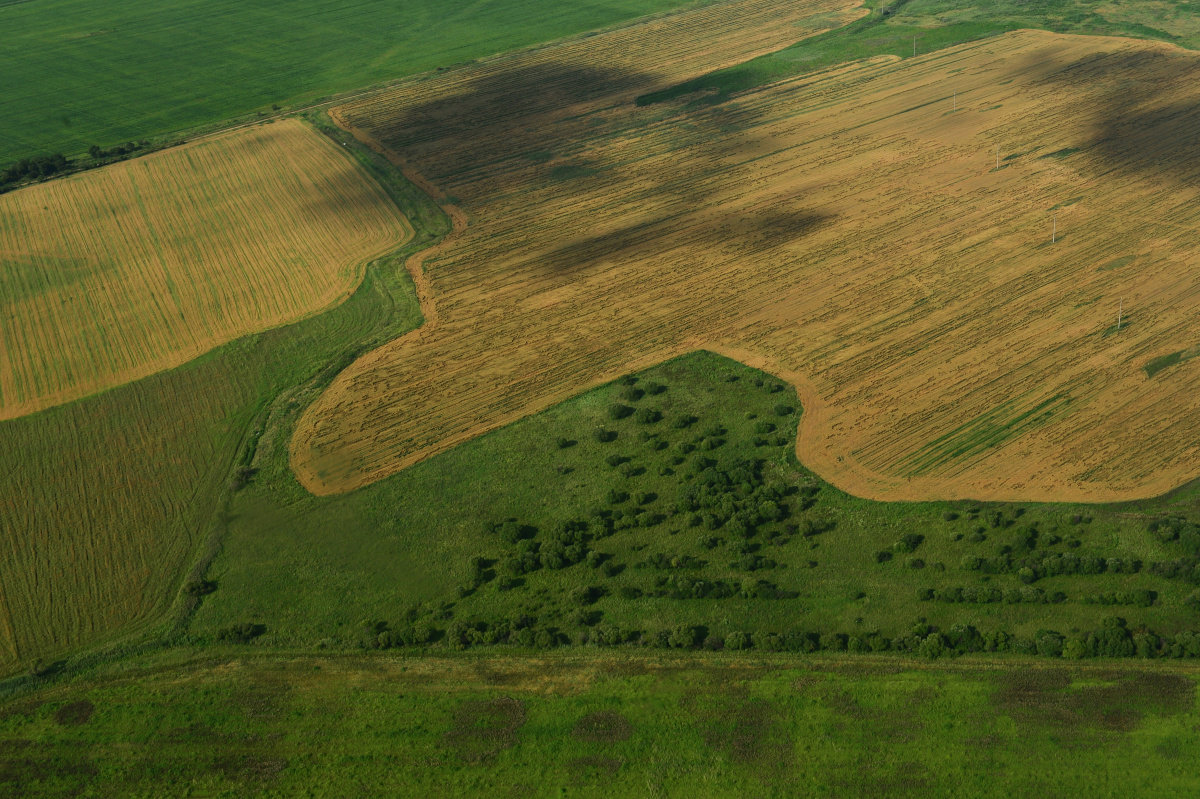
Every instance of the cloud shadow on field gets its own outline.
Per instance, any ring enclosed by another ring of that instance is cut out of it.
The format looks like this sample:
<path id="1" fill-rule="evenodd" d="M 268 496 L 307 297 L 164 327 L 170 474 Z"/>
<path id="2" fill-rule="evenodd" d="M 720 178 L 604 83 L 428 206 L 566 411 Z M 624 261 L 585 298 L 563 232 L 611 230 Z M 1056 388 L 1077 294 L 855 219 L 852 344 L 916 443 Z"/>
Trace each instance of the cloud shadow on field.
<path id="1" fill-rule="evenodd" d="M 716 224 L 684 214 L 664 217 L 569 242 L 539 259 L 546 271 L 562 274 L 578 273 L 593 270 L 623 258 L 623 253 L 636 253 L 639 260 L 646 260 L 678 248 L 719 248 L 746 254 L 786 245 L 805 237 L 831 223 L 836 216 L 801 210 L 776 210 L 760 213 L 735 213 Z"/>
<path id="2" fill-rule="evenodd" d="M 1100 85 L 1105 87 L 1098 100 L 1090 100 L 1086 113 L 1099 119 L 1098 128 L 1090 140 L 1072 144 L 1116 171 L 1160 177 L 1187 184 L 1195 184 L 1200 178 L 1200 56 L 1190 53 L 1153 50 L 1100 53 L 1076 60 L 1066 66 L 1043 73 L 1038 79 L 1041 83 L 1071 89 Z"/>
<path id="3" fill-rule="evenodd" d="M 479 212 L 483 203 L 548 203 L 572 215 L 558 231 L 537 233 L 528 267 L 550 276 L 569 278 L 632 260 L 647 261 L 673 250 L 687 248 L 751 254 L 796 242 L 831 222 L 833 218 L 788 197 L 769 205 L 745 208 L 745 200 L 727 200 L 744 196 L 744 164 L 779 147 L 776 140 L 759 132 L 765 108 L 736 102 L 694 109 L 667 106 L 639 107 L 633 102 L 638 93 L 663 82 L 663 76 L 624 68 L 564 63 L 515 64 L 484 67 L 487 71 L 463 77 L 443 96 L 406 105 L 402 102 L 388 106 L 387 116 L 366 114 L 358 124 L 406 159 L 470 213 Z M 453 73 L 434 80 L 455 81 Z"/>
<path id="4" fill-rule="evenodd" d="M 397 107 L 390 119 L 373 118 L 371 126 L 392 149 L 402 152 L 415 146 L 433 143 L 440 149 L 464 147 L 475 150 L 488 161 L 531 149 L 525 142 L 530 139 L 543 139 L 546 144 L 554 144 L 554 131 L 539 129 L 537 117 L 609 96 L 617 103 L 623 93 L 654 82 L 655 78 L 649 74 L 620 68 L 550 62 L 502 66 L 469 79 L 462 90 L 416 105 Z M 505 129 L 508 139 L 496 139 L 492 133 Z"/>
<path id="5" fill-rule="evenodd" d="M 599 153 L 613 137 L 635 137 L 671 116 L 668 125 L 678 121 L 679 141 L 657 144 L 699 151 L 711 162 L 735 156 L 748 157 L 774 147 L 753 132 L 761 112 L 735 104 L 692 110 L 639 109 L 633 101 L 639 91 L 662 83 L 662 76 L 626 68 L 551 62 L 500 66 L 462 81 L 462 88 L 432 100 L 410 105 L 395 103 L 386 114 L 349 114 L 352 124 L 361 126 L 453 195 L 452 184 L 479 182 L 490 196 L 553 183 L 564 192 L 582 192 L 600 189 L 604 178 L 596 177 L 600 185 L 586 183 L 608 167 Z M 708 193 L 688 173 L 663 174 L 651 189 L 653 194 L 693 201 Z M 434 80 L 452 80 L 452 73 Z"/>

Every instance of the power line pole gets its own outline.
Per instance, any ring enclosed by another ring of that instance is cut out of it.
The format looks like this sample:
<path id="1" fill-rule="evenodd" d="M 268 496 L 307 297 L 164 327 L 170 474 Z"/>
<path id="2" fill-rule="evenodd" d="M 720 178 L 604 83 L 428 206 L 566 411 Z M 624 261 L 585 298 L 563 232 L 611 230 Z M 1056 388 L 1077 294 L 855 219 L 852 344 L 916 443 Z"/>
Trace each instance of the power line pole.
<path id="1" fill-rule="evenodd" d="M 1123 297 L 1120 301 L 1119 308 L 1118 319 L 1116 327 L 1116 332 L 1119 333 L 1121 326 L 1123 311 Z"/>
<path id="2" fill-rule="evenodd" d="M 913 38 L 913 57 L 915 57 L 917 53 L 917 39 L 915 35 Z"/>
<path id="3" fill-rule="evenodd" d="M 1056 211 L 1052 215 L 1052 244 L 1056 242 Z"/>

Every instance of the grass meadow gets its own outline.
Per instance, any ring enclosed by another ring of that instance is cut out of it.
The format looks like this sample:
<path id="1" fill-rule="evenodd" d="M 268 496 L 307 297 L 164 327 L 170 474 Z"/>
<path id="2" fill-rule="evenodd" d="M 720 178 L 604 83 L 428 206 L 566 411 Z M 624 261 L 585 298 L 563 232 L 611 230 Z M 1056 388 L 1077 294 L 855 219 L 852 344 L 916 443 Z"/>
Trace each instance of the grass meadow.
<path id="1" fill-rule="evenodd" d="M 93 3 L 82 0 L 39 0 L 0 4 L 0 62 L 6 65 L 6 86 L 0 101 L 0 165 L 50 151 L 79 155 L 95 144 L 102 147 L 163 136 L 282 106 L 299 106 L 328 96 L 598 28 L 683 5 L 679 0 L 606 0 L 586 3 L 557 3 L 547 0 L 419 1 L 400 4 L 378 0 L 349 4 L 323 0 L 229 2 L 225 0 Z"/>
<path id="2" fill-rule="evenodd" d="M 772 377 L 712 353 L 698 352 L 629 376 L 426 460 L 374 485 L 327 499 L 310 495 L 295 482 L 280 446 L 259 449 L 260 472 L 232 501 L 223 548 L 208 575 L 216 589 L 204 598 L 191 626 L 192 641 L 206 642 L 239 624 L 262 625 L 258 646 L 335 648 L 374 646 L 375 633 L 416 623 L 447 634 L 443 644 L 466 645 L 453 632 L 507 625 L 551 628 L 558 643 L 577 643 L 622 629 L 622 643 L 649 644 L 659 632 L 694 625 L 718 641 L 736 633 L 763 634 L 793 630 L 898 638 L 925 624 L 947 632 L 960 624 L 1034 639 L 1044 628 L 1082 637 L 1119 615 L 1130 629 L 1170 635 L 1197 627 L 1193 578 L 1178 569 L 1172 578 L 1155 565 L 1190 558 L 1187 542 L 1149 532 L 1154 518 L 1196 516 L 1198 489 L 1191 485 L 1164 499 L 1113 506 L 958 502 L 883 503 L 856 498 L 824 482 L 794 458 L 798 405 L 794 393 Z M 1102 572 L 1050 574 L 1049 562 L 1093 563 Z M 714 473 L 736 476 L 728 488 L 712 489 Z M 1028 559 L 1044 564 L 1045 573 L 1019 572 Z M 704 485 L 705 507 L 686 506 Z"/>
<path id="3" fill-rule="evenodd" d="M 45 796 L 429 796 L 841 796 L 1183 796 L 1195 790 L 1194 760 L 1199 743 L 1195 669 L 1048 665 L 1013 669 L 979 659 L 934 665 L 869 657 L 756 658 L 713 655 L 672 658 L 583 653 L 505 658 L 275 655 L 241 656 L 218 650 L 201 656 L 173 653 L 55 685 L 0 704 L 0 790 Z"/>

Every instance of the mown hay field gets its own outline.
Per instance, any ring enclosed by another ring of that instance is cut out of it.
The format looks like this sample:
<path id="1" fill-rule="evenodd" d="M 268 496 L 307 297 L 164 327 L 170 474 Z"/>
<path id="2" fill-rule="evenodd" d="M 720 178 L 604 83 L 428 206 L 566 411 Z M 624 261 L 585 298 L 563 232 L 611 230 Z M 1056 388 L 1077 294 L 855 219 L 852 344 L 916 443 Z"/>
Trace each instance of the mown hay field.
<path id="1" fill-rule="evenodd" d="M 0 196 L 0 419 L 17 417 L 175 366 L 242 335 L 299 319 L 344 300 L 361 279 L 364 262 L 402 244 L 412 229 L 383 191 L 333 142 L 296 120 L 287 120 L 214 137 L 142 158 Z"/>
<path id="2" fill-rule="evenodd" d="M 748 0 L 696 12 L 700 30 L 656 30 L 653 60 L 630 29 L 539 53 L 339 109 L 340 120 L 419 172 L 460 207 L 470 223 L 442 247 L 410 265 L 423 285 L 427 326 L 362 358 L 338 378 L 301 421 L 292 444 L 292 465 L 303 483 L 317 494 L 347 491 L 630 370 L 703 346 L 773 372 L 796 385 L 805 407 L 798 456 L 840 488 L 875 499 L 952 498 L 1105 501 L 1159 494 L 1197 475 L 1200 410 L 1194 319 L 1200 300 L 1195 271 L 1200 215 L 1195 186 L 1200 58 L 1170 46 L 1140 41 L 1019 31 L 913 58 L 874 58 L 766 87 L 714 105 L 701 94 L 638 109 L 634 97 L 670 84 L 697 51 L 714 60 L 734 56 L 757 15 L 782 13 L 784 3 Z"/>

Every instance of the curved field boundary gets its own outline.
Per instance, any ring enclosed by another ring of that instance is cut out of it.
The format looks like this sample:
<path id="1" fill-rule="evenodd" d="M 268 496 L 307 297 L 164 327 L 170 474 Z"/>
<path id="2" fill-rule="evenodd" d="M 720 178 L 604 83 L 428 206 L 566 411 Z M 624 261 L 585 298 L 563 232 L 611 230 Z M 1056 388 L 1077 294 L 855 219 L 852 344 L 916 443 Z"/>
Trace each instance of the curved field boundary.
<path id="1" fill-rule="evenodd" d="M 1200 295 L 1191 271 L 1200 216 L 1193 137 L 1200 57 L 1170 46 L 1138 41 L 1020 31 L 910 59 L 874 59 L 781 83 L 717 106 L 632 107 L 631 98 L 664 81 L 613 59 L 636 46 L 560 52 L 552 68 L 523 64 L 342 109 L 342 120 L 418 168 L 470 215 L 473 224 L 423 265 L 438 309 L 438 326 L 370 353 L 342 374 L 302 418 L 292 444 L 292 465 L 303 484 L 318 495 L 350 490 L 596 384 L 695 348 L 713 349 L 791 380 L 806 404 L 798 455 L 834 485 L 876 499 L 952 498 L 1109 501 L 1160 494 L 1196 476 L 1200 419 L 1197 363 L 1186 360 L 1149 379 L 1143 364 L 1191 346 Z M 692 31 L 678 38 L 680 50 L 704 50 Z M 660 57 L 674 64 L 669 35 L 659 32 Z M 770 5 L 746 3 L 714 8 L 731 12 Z M 544 91 L 528 101 L 532 75 Z M 703 28 L 727 43 L 711 19 Z"/>
<path id="2" fill-rule="evenodd" d="M 412 236 L 412 227 L 378 186 L 332 142 L 296 120 L 287 120 L 212 138 L 98 170 L 0 196 L 0 420 L 24 415 L 176 366 L 238 337 L 301 319 L 343 301 L 360 282 L 366 262 L 398 247 Z"/>

